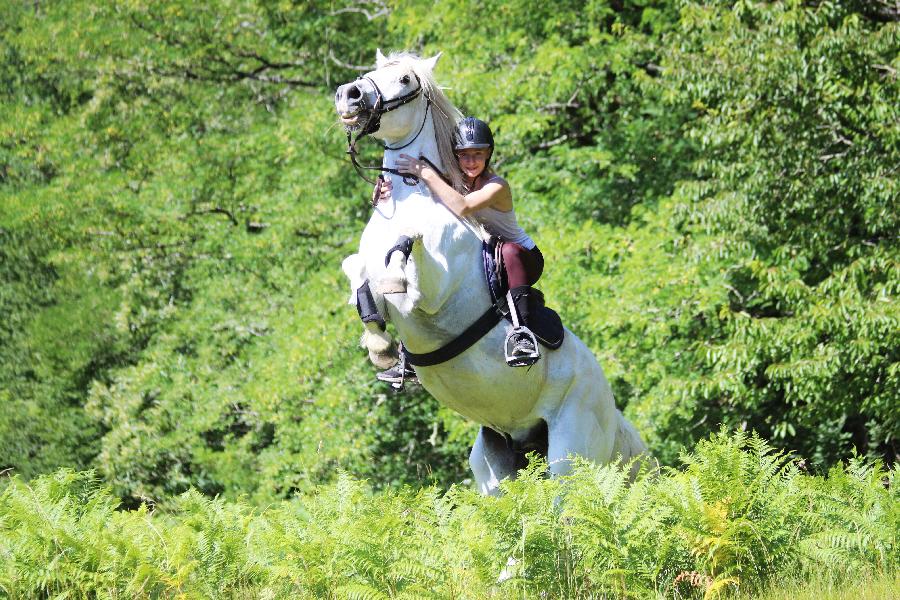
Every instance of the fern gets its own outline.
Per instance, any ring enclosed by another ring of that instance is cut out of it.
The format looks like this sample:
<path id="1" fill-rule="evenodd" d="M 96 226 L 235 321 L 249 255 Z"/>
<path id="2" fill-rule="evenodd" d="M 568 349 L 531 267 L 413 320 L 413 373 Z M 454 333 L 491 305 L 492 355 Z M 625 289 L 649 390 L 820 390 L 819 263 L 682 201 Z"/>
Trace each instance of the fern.
<path id="1" fill-rule="evenodd" d="M 615 597 L 724 597 L 738 588 L 747 595 L 780 578 L 800 576 L 812 581 L 826 572 L 833 581 L 897 572 L 898 505 L 892 470 L 858 460 L 835 468 L 825 478 L 802 473 L 791 460 L 751 434 L 720 432 L 684 455 L 684 468 L 644 474 L 628 486 L 628 467 L 599 466 L 576 460 L 567 478 L 546 478 L 539 463 L 503 486 L 503 496 L 486 498 L 467 488 L 402 490 L 374 494 L 366 484 L 345 475 L 307 495 L 262 509 L 188 492 L 159 507 L 117 511 L 117 502 L 92 474 L 64 471 L 26 483 L 14 478 L 0 496 L 0 595 L 16 598 L 40 596 L 157 598 L 172 597 L 360 598 Z M 512 577 L 497 583 L 504 568 Z"/>
<path id="2" fill-rule="evenodd" d="M 336 598 L 345 598 L 349 600 L 386 600 L 391 597 L 378 590 L 363 584 L 349 584 L 338 587 L 335 591 Z"/>

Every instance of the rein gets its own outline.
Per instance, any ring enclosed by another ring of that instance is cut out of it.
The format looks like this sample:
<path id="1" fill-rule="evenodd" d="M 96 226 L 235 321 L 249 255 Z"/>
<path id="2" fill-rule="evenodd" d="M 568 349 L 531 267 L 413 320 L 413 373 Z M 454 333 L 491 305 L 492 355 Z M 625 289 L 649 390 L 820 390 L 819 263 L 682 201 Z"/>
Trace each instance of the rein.
<path id="1" fill-rule="evenodd" d="M 366 135 L 368 126 L 364 129 L 353 139 L 350 131 L 347 132 L 348 150 L 345 152 L 350 155 L 351 161 L 358 175 L 364 180 L 371 184 L 375 185 L 377 182 L 368 178 L 363 174 L 363 170 L 375 170 L 401 176 L 407 185 L 416 185 L 419 179 L 416 175 L 402 173 L 396 169 L 382 166 L 371 166 L 361 165 L 357 158 L 358 152 L 356 148 L 356 144 L 361 136 Z M 407 147 L 412 144 L 416 140 L 423 130 L 426 122 L 431 101 L 428 99 L 424 116 L 420 127 L 417 133 L 410 141 L 403 145 L 398 147 L 391 147 L 386 145 L 382 145 L 384 150 L 399 150 Z M 430 166 L 434 166 L 429 160 Z"/>

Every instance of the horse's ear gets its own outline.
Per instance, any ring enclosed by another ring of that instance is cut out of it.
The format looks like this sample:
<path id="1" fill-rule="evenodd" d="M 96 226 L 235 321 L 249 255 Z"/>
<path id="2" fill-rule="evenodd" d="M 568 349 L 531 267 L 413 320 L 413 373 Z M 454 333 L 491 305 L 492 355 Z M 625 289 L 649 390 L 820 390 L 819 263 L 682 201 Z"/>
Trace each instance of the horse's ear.
<path id="1" fill-rule="evenodd" d="M 433 71 L 437 63 L 442 56 L 442 52 L 438 52 L 436 55 L 423 61 L 425 66 L 429 71 Z"/>
<path id="2" fill-rule="evenodd" d="M 376 48 L 376 67 L 381 68 L 387 61 L 387 59 L 380 49 L 381 48 Z"/>

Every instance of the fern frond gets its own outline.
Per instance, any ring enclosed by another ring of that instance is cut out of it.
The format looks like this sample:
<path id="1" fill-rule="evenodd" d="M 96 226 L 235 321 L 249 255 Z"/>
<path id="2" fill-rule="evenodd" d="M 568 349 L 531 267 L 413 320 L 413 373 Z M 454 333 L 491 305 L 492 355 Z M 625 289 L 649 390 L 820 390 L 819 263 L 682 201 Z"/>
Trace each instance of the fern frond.
<path id="1" fill-rule="evenodd" d="M 387 600 L 391 598 L 378 590 L 364 584 L 354 583 L 340 586 L 333 591 L 337 598 L 345 598 L 348 600 Z"/>

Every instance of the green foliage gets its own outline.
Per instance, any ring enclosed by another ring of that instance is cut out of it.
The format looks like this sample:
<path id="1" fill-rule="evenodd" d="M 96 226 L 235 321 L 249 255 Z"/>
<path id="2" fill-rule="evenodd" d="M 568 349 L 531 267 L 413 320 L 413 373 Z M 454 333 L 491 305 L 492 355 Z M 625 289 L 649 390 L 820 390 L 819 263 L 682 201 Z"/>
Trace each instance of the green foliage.
<path id="1" fill-rule="evenodd" d="M 661 59 L 658 38 L 675 25 L 678 16 L 672 2 L 613 2 L 599 0 L 586 2 L 483 2 L 401 3 L 392 23 L 408 45 L 424 39 L 426 51 L 443 51 L 446 57 L 441 65 L 454 99 L 466 113 L 480 115 L 491 123 L 499 141 L 493 163 L 509 175 L 518 199 L 525 199 L 524 218 L 550 230 L 559 224 L 550 215 L 562 211 L 567 219 L 621 223 L 628 220 L 631 207 L 642 202 L 654 202 L 671 192 L 674 181 L 687 173 L 690 146 L 679 131 L 685 110 L 661 106 L 659 86 L 654 83 Z"/>
<path id="2" fill-rule="evenodd" d="M 898 433 L 896 364 L 900 318 L 895 300 L 900 283 L 895 232 L 898 226 L 896 168 L 900 155 L 896 98 L 900 88 L 888 65 L 897 61 L 898 31 L 895 23 L 883 26 L 865 18 L 852 4 L 825 3 L 813 8 L 790 2 L 769 6 L 740 3 L 734 6 L 687 6 L 682 13 L 681 43 L 669 58 L 672 102 L 691 104 L 701 113 L 687 133 L 700 144 L 703 158 L 694 162 L 696 181 L 680 185 L 674 196 L 680 231 L 692 236 L 699 252 L 719 255 L 727 301 L 720 304 L 714 334 L 696 349 L 697 366 L 705 375 L 687 396 L 711 398 L 720 407 L 724 423 L 745 423 L 827 465 L 853 448 L 890 454 Z M 700 414 L 711 408 L 709 401 L 697 401 Z"/>
<path id="3" fill-rule="evenodd" d="M 117 511 L 115 498 L 89 473 L 58 472 L 27 483 L 14 478 L 0 498 L 0 590 L 12 599 L 65 592 L 71 597 L 231 597 L 310 598 L 701 597 L 738 589 L 745 595 L 791 577 L 796 584 L 828 580 L 840 587 L 876 577 L 888 582 L 898 568 L 897 535 L 900 516 L 893 471 L 858 460 L 834 468 L 827 479 L 805 474 L 798 464 L 753 436 L 721 433 L 701 442 L 680 468 L 644 473 L 629 487 L 626 468 L 579 463 L 569 481 L 545 478 L 539 462 L 516 481 L 505 483 L 503 497 L 483 497 L 469 489 L 402 488 L 373 495 L 370 486 L 343 474 L 332 484 L 261 509 L 187 492 L 163 507 Z"/>
<path id="4" fill-rule="evenodd" d="M 364 192 L 341 161 L 340 137 L 330 133 L 334 110 L 321 90 L 330 77 L 349 79 L 353 71 L 334 62 L 333 55 L 362 60 L 357 43 L 376 30 L 363 16 L 336 12 L 333 3 L 292 7 L 251 2 L 199 10 L 191 4 L 121 2 L 98 8 L 86 3 L 21 3 L 3 17 L 3 47 L 16 65 L 3 75 L 4 144 L 0 157 L 3 276 L 2 400 L 11 409 L 0 414 L 0 469 L 11 468 L 29 477 L 62 465 L 96 467 L 128 505 L 183 492 L 192 485 L 206 493 L 251 493 L 263 502 L 331 477 L 339 463 L 361 475 L 378 473 L 387 483 L 421 479 L 458 480 L 464 460 L 463 441 L 442 445 L 446 416 L 416 409 L 406 429 L 387 414 L 397 403 L 385 403 L 383 390 L 368 383 L 371 373 L 352 341 L 357 335 L 352 310 L 336 313 L 347 297 L 338 262 L 350 252 L 361 225 Z M 336 37 L 321 45 L 323 27 Z"/>
<path id="5" fill-rule="evenodd" d="M 393 26 L 410 42 L 423 39 L 427 51 L 443 50 L 452 63 L 450 85 L 467 111 L 488 117 L 498 131 L 498 164 L 513 183 L 522 216 L 549 260 L 542 286 L 563 308 L 564 320 L 594 348 L 612 378 L 618 402 L 627 408 L 659 457 L 668 462 L 717 422 L 754 429 L 826 467 L 853 450 L 894 457 L 897 434 L 897 315 L 896 167 L 898 163 L 897 60 L 899 44 L 897 22 L 867 3 L 631 3 L 446 3 L 427 14 L 417 2 L 399 6 Z"/>
<path id="6" fill-rule="evenodd" d="M 0 14 L 0 403 L 0 466 L 29 478 L 62 466 L 94 469 L 128 508 L 194 490 L 258 504 L 309 491 L 343 471 L 380 487 L 462 481 L 474 429 L 419 392 L 395 397 L 372 381 L 373 371 L 354 344 L 358 329 L 338 263 L 352 251 L 368 215 L 367 190 L 346 163 L 330 100 L 334 87 L 370 64 L 376 47 L 444 53 L 437 76 L 464 111 L 489 119 L 498 137 L 495 165 L 512 182 L 520 218 L 542 247 L 548 266 L 541 285 L 570 328 L 592 347 L 606 370 L 619 402 L 665 465 L 720 424 L 758 431 L 780 448 L 797 450 L 823 471 L 852 454 L 895 458 L 898 432 L 898 210 L 897 20 L 883 3 L 592 1 L 584 2 L 304 2 L 252 0 L 207 3 L 118 0 L 110 3 L 13 0 Z M 706 576 L 731 578 L 720 562 L 737 562 L 741 573 L 761 563 L 707 549 Z M 533 539 L 556 552 L 569 543 L 544 532 Z M 742 523 L 718 533 L 745 543 Z M 609 574 L 589 581 L 612 586 L 617 568 L 603 562 Z M 575 584 L 546 580 L 547 590 Z"/>

